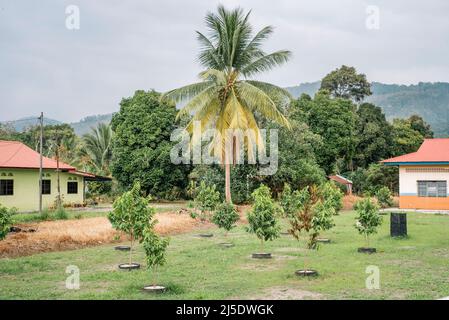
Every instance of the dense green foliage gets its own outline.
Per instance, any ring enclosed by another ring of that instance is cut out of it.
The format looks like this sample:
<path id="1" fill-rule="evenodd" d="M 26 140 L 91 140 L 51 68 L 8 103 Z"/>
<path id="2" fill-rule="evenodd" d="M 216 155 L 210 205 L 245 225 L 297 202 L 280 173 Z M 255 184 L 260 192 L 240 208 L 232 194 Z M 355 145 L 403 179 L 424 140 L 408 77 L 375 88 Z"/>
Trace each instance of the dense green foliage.
<path id="1" fill-rule="evenodd" d="M 379 204 L 382 208 L 391 207 L 393 204 L 393 200 L 391 192 L 389 188 L 385 186 L 379 189 L 375 192 L 375 196 Z"/>
<path id="2" fill-rule="evenodd" d="M 17 210 L 13 209 L 9 209 L 5 207 L 0 204 L 0 240 L 4 239 L 9 232 L 12 222 L 12 216 L 15 212 Z"/>
<path id="3" fill-rule="evenodd" d="M 212 222 L 218 226 L 218 227 L 228 231 L 235 227 L 236 222 L 238 221 L 240 217 L 235 207 L 232 203 L 224 202 L 219 204 L 216 209 L 212 217 Z"/>
<path id="4" fill-rule="evenodd" d="M 375 82 L 371 82 L 371 89 L 373 94 L 365 98 L 365 101 L 381 107 L 383 112 L 389 121 L 395 118 L 407 118 L 413 115 L 418 115 L 424 119 L 431 127 L 436 137 L 447 137 L 449 134 L 449 112 L 448 108 L 449 94 L 449 83 L 421 83 L 414 85 L 408 85 L 386 84 Z M 320 88 L 320 81 L 309 83 L 304 83 L 298 86 L 286 88 L 295 98 L 299 97 L 304 93 L 313 96 Z"/>
<path id="5" fill-rule="evenodd" d="M 345 170 L 353 156 L 356 142 L 355 132 L 356 128 L 356 124 L 355 105 L 349 100 L 339 98 L 334 99 L 324 93 L 319 93 L 312 99 L 307 96 L 303 96 L 293 103 L 292 108 L 297 108 L 300 110 L 295 113 L 303 117 L 304 121 L 310 128 L 312 132 L 322 137 L 323 144 L 316 152 L 316 158 L 318 163 L 328 174 L 341 170 Z"/>
<path id="6" fill-rule="evenodd" d="M 356 112 L 357 116 L 356 128 L 357 144 L 354 156 L 354 167 L 361 167 L 365 168 L 370 164 L 387 158 L 391 156 L 392 135 L 391 132 L 392 131 L 391 124 L 387 122 L 381 108 L 369 103 L 363 103 L 358 108 Z"/>
<path id="7" fill-rule="evenodd" d="M 344 194 L 343 193 L 336 185 L 333 181 L 329 181 L 325 183 L 324 183 L 319 187 L 318 192 L 319 197 L 321 200 L 323 202 L 328 206 L 332 207 L 334 209 L 334 213 L 336 216 L 343 207 L 343 198 Z"/>
<path id="8" fill-rule="evenodd" d="M 170 141 L 170 136 L 175 127 L 176 109 L 174 105 L 160 101 L 160 95 L 154 91 L 136 91 L 133 97 L 123 99 L 120 104 L 120 111 L 114 115 L 111 123 L 114 134 L 112 151 L 113 157 L 111 168 L 112 174 L 123 188 L 130 188 L 135 180 L 140 181 L 142 189 L 148 194 L 161 198 L 172 199 L 181 197 L 187 184 L 187 169 L 185 165 L 175 165 L 170 162 L 170 151 L 173 145 Z"/>
<path id="9" fill-rule="evenodd" d="M 262 246 L 265 241 L 270 241 L 276 239 L 280 234 L 280 227 L 278 219 L 278 215 L 280 208 L 278 208 L 271 196 L 269 187 L 262 185 L 254 191 L 252 195 L 254 202 L 252 209 L 247 213 L 248 225 L 247 230 L 249 233 L 253 233 L 261 240 Z"/>
<path id="10" fill-rule="evenodd" d="M 152 221 L 147 227 L 144 232 L 143 236 L 142 245 L 145 253 L 147 268 L 152 270 L 153 274 L 153 281 L 152 286 L 157 284 L 156 280 L 157 268 L 159 266 L 163 266 L 166 262 L 166 250 L 169 244 L 169 240 L 161 237 L 157 235 L 154 231 L 154 223 L 157 221 Z"/>
<path id="11" fill-rule="evenodd" d="M 367 198 L 360 200 L 354 205 L 354 209 L 356 210 L 357 214 L 356 222 L 355 226 L 359 233 L 364 235 L 366 242 L 366 246 L 369 247 L 369 236 L 377 232 L 378 227 L 382 224 L 382 216 L 379 215 L 379 208 L 374 202 L 371 198 L 367 197 Z"/>

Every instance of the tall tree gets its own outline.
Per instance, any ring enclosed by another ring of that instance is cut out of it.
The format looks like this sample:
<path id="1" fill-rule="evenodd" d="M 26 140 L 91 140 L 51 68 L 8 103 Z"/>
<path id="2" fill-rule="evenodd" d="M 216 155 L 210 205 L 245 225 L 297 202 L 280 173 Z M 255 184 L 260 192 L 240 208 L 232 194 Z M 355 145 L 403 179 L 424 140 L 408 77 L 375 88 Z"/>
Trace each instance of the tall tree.
<path id="1" fill-rule="evenodd" d="M 231 164 L 235 155 L 227 153 L 225 147 L 227 129 L 252 129 L 256 133 L 255 138 L 248 142 L 262 147 L 263 143 L 256 118 L 256 114 L 275 121 L 288 127 L 288 121 L 281 112 L 275 101 L 288 102 L 290 96 L 287 91 L 272 84 L 249 79 L 264 71 L 267 71 L 288 61 L 290 55 L 290 51 L 282 50 L 267 54 L 261 48 L 262 43 L 272 34 L 273 30 L 271 26 L 264 27 L 254 35 L 252 27 L 248 21 L 249 13 L 244 13 L 242 9 L 228 10 L 219 5 L 216 13 L 207 13 L 205 20 L 209 34 L 207 36 L 200 32 L 196 32 L 201 46 L 199 61 L 206 70 L 199 75 L 202 81 L 167 92 L 164 96 L 177 102 L 185 100 L 190 100 L 179 113 L 178 117 L 184 114 L 193 114 L 192 122 L 187 126 L 188 131 L 192 130 L 193 121 L 201 121 L 203 131 L 208 128 L 215 128 L 219 134 L 215 135 L 214 141 L 225 168 L 225 194 L 227 202 L 231 202 Z"/>
<path id="2" fill-rule="evenodd" d="M 424 138 L 432 138 L 434 137 L 434 133 L 431 128 L 430 124 L 424 121 L 424 120 L 421 116 L 414 114 L 408 118 L 408 122 L 410 123 L 412 129 L 419 132 Z"/>
<path id="3" fill-rule="evenodd" d="M 147 92 L 143 91 L 136 91 L 133 97 L 121 99 L 120 111 L 113 115 L 111 125 L 114 132 L 112 148 L 113 156 L 111 167 L 112 174 L 123 188 L 131 188 L 135 180 L 140 182 L 142 190 L 157 197 L 166 198 L 173 198 L 181 196 L 180 191 L 186 187 L 188 170 L 185 166 L 171 164 L 170 151 L 175 143 L 170 141 L 170 135 L 175 128 L 176 107 L 172 104 L 160 102 L 160 94 L 154 91 Z"/>
<path id="4" fill-rule="evenodd" d="M 393 129 L 392 133 L 393 137 L 393 143 L 391 147 L 391 152 L 393 156 L 397 156 L 417 151 L 420 146 L 424 140 L 424 136 L 418 131 L 413 129 L 411 122 L 406 119 L 394 119 L 392 127 Z"/>
<path id="5" fill-rule="evenodd" d="M 354 162 L 355 167 L 361 167 L 366 168 L 371 163 L 377 162 L 390 156 L 390 150 L 392 143 L 392 131 L 391 124 L 387 121 L 381 108 L 369 103 L 364 103 L 359 106 L 356 113 L 357 115 L 357 135 L 358 143 L 355 151 Z"/>
<path id="6" fill-rule="evenodd" d="M 316 159 L 319 165 L 324 169 L 327 174 L 343 171 L 347 169 L 351 169 L 351 160 L 354 155 L 356 143 L 355 134 L 356 117 L 354 112 L 355 106 L 350 100 L 344 99 L 331 99 L 327 93 L 320 92 L 315 95 L 314 99 L 310 99 L 308 95 L 304 95 L 299 99 L 294 101 L 291 107 L 295 109 L 294 116 L 298 118 L 302 117 L 309 127 L 312 132 L 321 136 L 323 144 L 316 151 Z"/>
<path id="7" fill-rule="evenodd" d="M 331 72 L 324 77 L 321 82 L 321 86 L 320 90 L 327 90 L 333 97 L 348 99 L 352 99 L 358 102 L 359 101 L 363 100 L 363 98 L 372 94 L 370 87 L 370 83 L 366 80 L 366 76 L 363 74 L 358 74 L 355 68 L 343 65 L 341 67 Z"/>

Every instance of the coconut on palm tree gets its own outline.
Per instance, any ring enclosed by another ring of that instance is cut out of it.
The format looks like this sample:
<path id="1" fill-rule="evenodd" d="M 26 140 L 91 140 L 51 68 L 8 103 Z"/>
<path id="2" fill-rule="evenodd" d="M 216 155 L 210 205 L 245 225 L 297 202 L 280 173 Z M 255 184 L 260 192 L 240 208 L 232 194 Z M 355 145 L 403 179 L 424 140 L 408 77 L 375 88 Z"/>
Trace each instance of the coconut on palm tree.
<path id="1" fill-rule="evenodd" d="M 263 143 L 256 118 L 260 116 L 277 122 L 282 125 L 289 127 L 289 123 L 280 110 L 279 105 L 290 100 L 290 94 L 285 90 L 270 83 L 253 80 L 255 76 L 262 72 L 267 71 L 288 61 L 291 52 L 283 50 L 267 54 L 261 48 L 262 43 L 272 34 L 273 30 L 271 26 L 265 27 L 255 34 L 248 20 L 250 12 L 245 14 L 242 9 L 227 10 L 220 5 L 217 13 L 208 13 L 205 19 L 208 30 L 207 36 L 197 31 L 198 39 L 201 45 L 199 61 L 206 70 L 199 74 L 201 81 L 165 93 L 162 98 L 172 99 L 176 102 L 188 101 L 178 114 L 178 118 L 183 115 L 192 115 L 191 121 L 187 127 L 188 132 L 192 132 L 194 123 L 198 121 L 201 125 L 201 131 L 212 128 L 216 129 L 213 142 L 214 147 L 225 168 L 225 193 L 227 202 L 231 202 L 230 181 L 230 165 L 235 163 L 234 154 L 230 154 L 226 146 L 229 129 L 252 130 L 254 136 L 248 135 L 247 144 L 255 144 L 259 148 L 263 148 Z M 248 157 L 255 157 L 251 152 L 252 148 L 248 148 Z"/>

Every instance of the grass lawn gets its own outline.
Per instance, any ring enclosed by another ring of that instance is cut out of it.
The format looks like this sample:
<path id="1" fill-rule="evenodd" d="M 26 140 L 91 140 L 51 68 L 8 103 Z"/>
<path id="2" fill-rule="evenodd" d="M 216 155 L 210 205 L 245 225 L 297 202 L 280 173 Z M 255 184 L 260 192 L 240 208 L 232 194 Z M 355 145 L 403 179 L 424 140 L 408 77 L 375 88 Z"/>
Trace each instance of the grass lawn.
<path id="1" fill-rule="evenodd" d="M 237 246 L 230 248 L 223 248 L 217 245 L 224 240 L 222 232 L 215 229 L 210 230 L 216 235 L 212 238 L 199 238 L 192 233 L 172 237 L 167 256 L 167 264 L 160 269 L 158 284 L 164 284 L 169 289 L 166 293 L 156 296 L 142 292 L 141 287 L 150 283 L 150 273 L 144 269 L 130 272 L 117 270 L 117 264 L 127 260 L 127 253 L 115 251 L 112 244 L 72 251 L 47 253 L 13 259 L 0 259 L 0 299 L 193 299 L 274 298 L 273 293 L 308 291 L 320 295 L 315 297 L 325 299 L 434 299 L 449 296 L 449 216 L 438 215 L 408 214 L 409 239 L 390 239 L 389 234 L 389 216 L 384 216 L 384 222 L 378 234 L 373 236 L 372 245 L 378 248 L 378 253 L 371 255 L 357 253 L 357 248 L 363 245 L 363 239 L 353 227 L 355 213 L 345 212 L 335 218 L 336 226 L 325 235 L 333 240 L 331 244 L 323 244 L 318 251 L 305 250 L 303 242 L 299 244 L 290 236 L 282 236 L 266 246 L 273 255 L 273 259 L 264 261 L 251 259 L 250 254 L 258 251 L 259 243 L 254 235 L 247 234 L 241 225 L 227 236 Z M 65 289 L 66 268 L 69 264 L 80 267 L 81 288 L 77 290 Z M 368 276 L 365 271 L 370 264 L 380 268 L 380 290 L 369 290 L 365 288 L 365 281 Z M 304 254 L 308 256 L 308 265 L 321 273 L 317 278 L 306 279 L 295 277 L 294 271 L 302 267 Z M 144 257 L 142 249 L 138 246 L 134 261 L 143 263 Z"/>

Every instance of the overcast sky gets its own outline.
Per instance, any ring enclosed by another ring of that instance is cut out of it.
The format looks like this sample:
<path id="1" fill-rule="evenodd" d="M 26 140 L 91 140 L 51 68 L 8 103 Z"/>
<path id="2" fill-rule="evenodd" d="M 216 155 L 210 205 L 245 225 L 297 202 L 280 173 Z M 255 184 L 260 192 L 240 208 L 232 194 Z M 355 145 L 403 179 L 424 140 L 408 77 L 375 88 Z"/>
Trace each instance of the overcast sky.
<path id="1" fill-rule="evenodd" d="M 203 19 L 207 11 L 215 10 L 219 1 L 230 8 L 240 6 L 246 10 L 252 9 L 251 22 L 257 30 L 266 25 L 273 25 L 276 31 L 266 45 L 266 50 L 290 49 L 294 58 L 286 65 L 259 78 L 283 86 L 289 86 L 319 80 L 328 72 L 343 64 L 355 66 L 358 71 L 365 73 L 370 81 L 407 84 L 423 81 L 449 81 L 449 0 L 383 1 L 339 0 L 315 1 L 279 0 L 271 1 L 249 0 L 216 1 L 206 0 L 148 0 L 42 1 L 0 0 L 0 120 L 11 120 L 44 112 L 46 116 L 63 121 L 76 121 L 85 116 L 115 112 L 122 97 L 132 95 L 135 90 L 152 88 L 163 91 L 196 81 L 200 69 L 196 60 L 198 49 L 194 30 L 205 31 Z M 66 29 L 67 5 L 77 5 L 80 11 L 80 30 Z M 379 29 L 374 28 L 367 9 L 371 4 L 379 8 Z"/>

